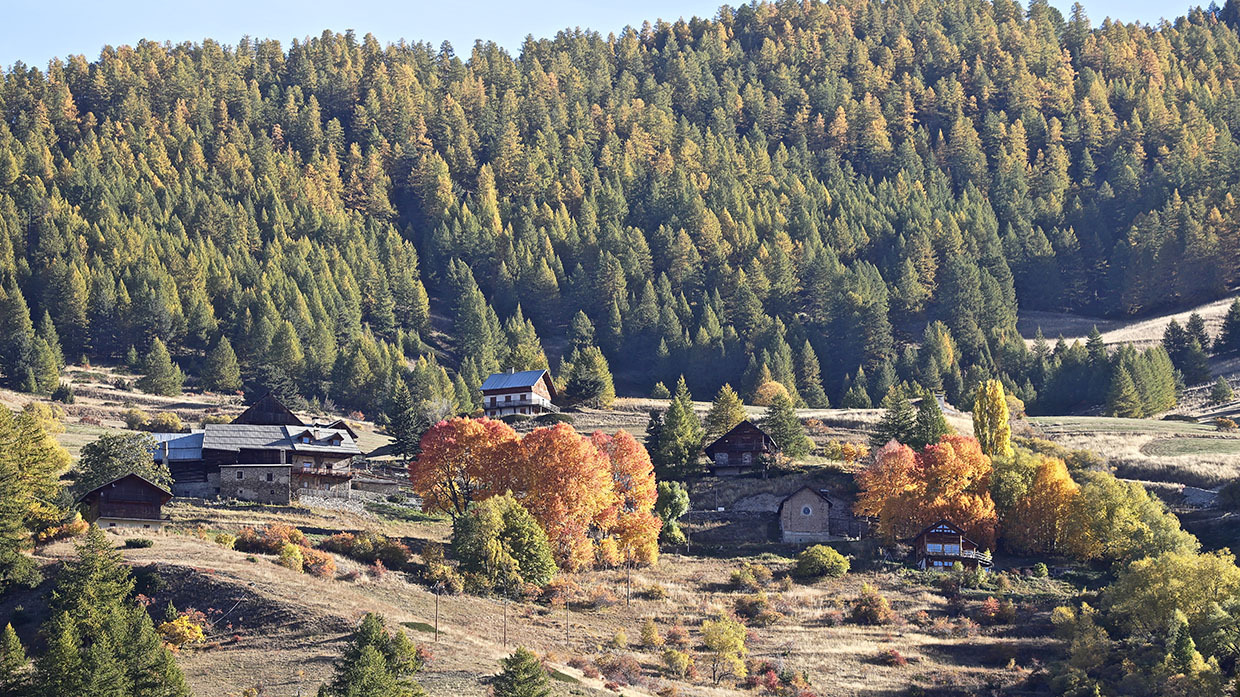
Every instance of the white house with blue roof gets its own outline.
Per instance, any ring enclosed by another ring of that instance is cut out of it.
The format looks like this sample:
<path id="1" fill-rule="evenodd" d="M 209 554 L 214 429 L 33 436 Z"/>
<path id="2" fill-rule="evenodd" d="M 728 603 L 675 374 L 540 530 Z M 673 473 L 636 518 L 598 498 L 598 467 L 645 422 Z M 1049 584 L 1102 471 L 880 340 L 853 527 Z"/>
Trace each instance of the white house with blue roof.
<path id="1" fill-rule="evenodd" d="M 485 415 L 490 418 L 497 418 L 510 415 L 535 415 L 559 412 L 559 408 L 554 405 L 556 390 L 549 371 L 545 369 L 518 371 L 492 374 L 481 385 L 481 390 Z"/>

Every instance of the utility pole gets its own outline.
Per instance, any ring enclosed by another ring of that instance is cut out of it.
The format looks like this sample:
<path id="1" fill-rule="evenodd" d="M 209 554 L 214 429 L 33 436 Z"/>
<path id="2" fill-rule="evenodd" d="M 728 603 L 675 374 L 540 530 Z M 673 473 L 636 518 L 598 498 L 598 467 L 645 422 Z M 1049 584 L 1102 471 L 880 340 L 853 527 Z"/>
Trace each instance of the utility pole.
<path id="1" fill-rule="evenodd" d="M 442 581 L 434 585 L 435 605 L 435 622 L 434 626 L 435 630 L 435 642 L 439 643 L 439 608 L 440 596 L 443 585 Z"/>

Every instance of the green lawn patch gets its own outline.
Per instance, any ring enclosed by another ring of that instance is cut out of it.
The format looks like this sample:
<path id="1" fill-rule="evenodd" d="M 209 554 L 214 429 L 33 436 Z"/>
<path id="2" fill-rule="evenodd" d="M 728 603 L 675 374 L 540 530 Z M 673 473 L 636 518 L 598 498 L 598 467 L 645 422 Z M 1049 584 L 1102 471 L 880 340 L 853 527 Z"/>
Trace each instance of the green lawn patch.
<path id="1" fill-rule="evenodd" d="M 435 629 L 433 625 L 423 622 L 401 622 L 402 626 L 418 631 L 429 633 L 435 633 Z"/>
<path id="2" fill-rule="evenodd" d="M 1161 438 L 1148 443 L 1140 449 L 1143 454 L 1155 456 L 1214 455 L 1231 455 L 1240 454 L 1240 438 L 1205 438 L 1179 437 L 1177 438 Z"/>

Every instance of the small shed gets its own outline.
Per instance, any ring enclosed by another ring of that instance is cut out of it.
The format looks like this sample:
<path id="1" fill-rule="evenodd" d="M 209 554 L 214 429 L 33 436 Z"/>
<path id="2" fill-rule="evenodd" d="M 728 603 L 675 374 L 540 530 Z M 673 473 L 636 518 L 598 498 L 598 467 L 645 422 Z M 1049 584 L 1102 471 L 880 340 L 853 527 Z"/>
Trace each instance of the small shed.
<path id="1" fill-rule="evenodd" d="M 831 538 L 831 511 L 833 504 L 826 490 L 804 486 L 782 500 L 778 512 L 782 542 L 792 544 L 802 544 L 826 541 Z"/>
<path id="2" fill-rule="evenodd" d="M 765 459 L 778 452 L 778 446 L 770 435 L 748 420 L 744 420 L 704 448 L 705 452 L 710 461 L 711 474 L 715 476 L 732 476 L 763 468 L 765 464 Z"/>
<path id="3" fill-rule="evenodd" d="M 160 530 L 163 524 L 162 506 L 174 497 L 172 492 L 136 474 L 131 473 L 110 481 L 82 495 L 76 502 L 82 505 L 84 518 L 102 528 L 132 528 Z"/>
<path id="4" fill-rule="evenodd" d="M 976 542 L 966 537 L 964 530 L 947 520 L 940 520 L 923 530 L 913 541 L 914 553 L 918 568 L 923 570 L 951 568 L 958 562 L 966 569 L 985 568 L 993 564 L 990 552 L 979 550 Z"/>

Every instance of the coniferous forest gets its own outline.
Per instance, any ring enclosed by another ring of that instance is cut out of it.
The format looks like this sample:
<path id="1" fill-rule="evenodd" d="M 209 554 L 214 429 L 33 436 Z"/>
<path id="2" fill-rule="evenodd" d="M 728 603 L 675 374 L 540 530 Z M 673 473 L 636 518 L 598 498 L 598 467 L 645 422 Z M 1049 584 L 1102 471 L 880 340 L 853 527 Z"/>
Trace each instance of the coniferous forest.
<path id="1" fill-rule="evenodd" d="M 773 379 L 801 406 L 869 406 L 902 380 L 961 399 L 984 379 L 999 378 L 1037 414 L 1102 405 L 1136 415 L 1175 403 L 1171 358 L 1163 348 L 1108 353 L 1096 335 L 1087 347 L 1039 341 L 1030 349 L 1016 332 L 1017 308 L 1125 317 L 1217 298 L 1238 279 L 1240 243 L 1235 199 L 1240 185 L 1240 39 L 1237 0 L 1156 26 L 1091 21 L 1078 4 L 1067 17 L 1040 0 L 1026 7 L 1008 0 L 861 0 L 857 2 L 783 2 L 722 8 L 714 19 L 648 24 L 610 34 L 578 31 L 526 42 L 515 55 L 490 42 L 462 48 L 415 43 L 381 46 L 373 37 L 330 33 L 286 45 L 267 40 L 106 47 L 96 60 L 73 55 L 41 68 L 11 65 L 0 86 L 0 373 L 11 388 L 50 393 L 65 361 L 140 365 L 153 389 L 267 390 L 313 402 L 379 413 L 403 379 L 413 398 L 473 407 L 479 382 L 494 370 L 551 364 L 560 380 L 610 368 L 620 393 L 643 394 L 682 375 L 699 395 L 730 381 L 746 399 Z"/>

